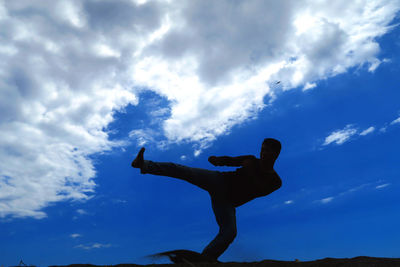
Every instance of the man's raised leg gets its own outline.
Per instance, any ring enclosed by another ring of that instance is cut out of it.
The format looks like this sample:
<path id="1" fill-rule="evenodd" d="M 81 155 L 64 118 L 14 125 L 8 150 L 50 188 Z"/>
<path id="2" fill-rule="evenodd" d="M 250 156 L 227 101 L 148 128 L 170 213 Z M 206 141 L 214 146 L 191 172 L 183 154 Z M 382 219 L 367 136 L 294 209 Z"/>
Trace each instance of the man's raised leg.
<path id="1" fill-rule="evenodd" d="M 143 154 L 145 150 L 143 147 L 138 153 L 136 157 L 133 161 L 131 165 L 135 168 L 140 168 L 142 174 L 146 174 L 146 173 L 155 175 L 166 176 L 180 179 L 184 180 L 201 188 L 211 193 L 215 192 L 220 186 L 222 177 L 221 173 L 217 171 L 212 171 L 204 169 L 188 167 L 186 166 L 169 162 L 155 162 L 148 160 L 144 160 Z"/>

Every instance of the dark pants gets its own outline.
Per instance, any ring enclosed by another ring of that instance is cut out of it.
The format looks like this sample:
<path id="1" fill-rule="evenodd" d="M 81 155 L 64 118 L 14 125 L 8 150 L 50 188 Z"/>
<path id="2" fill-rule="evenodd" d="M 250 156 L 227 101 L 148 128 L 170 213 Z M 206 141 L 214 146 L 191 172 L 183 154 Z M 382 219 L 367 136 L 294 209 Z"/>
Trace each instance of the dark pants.
<path id="1" fill-rule="evenodd" d="M 228 200 L 228 195 L 226 179 L 221 172 L 197 168 L 193 168 L 173 163 L 168 163 L 154 162 L 145 160 L 140 172 L 176 178 L 184 180 L 201 188 L 209 192 L 211 199 L 213 211 L 217 222 L 219 226 L 219 231 L 217 235 L 205 248 L 202 253 L 204 255 L 215 260 L 224 252 L 233 241 L 236 236 L 236 223 L 235 208 L 232 203 Z"/>

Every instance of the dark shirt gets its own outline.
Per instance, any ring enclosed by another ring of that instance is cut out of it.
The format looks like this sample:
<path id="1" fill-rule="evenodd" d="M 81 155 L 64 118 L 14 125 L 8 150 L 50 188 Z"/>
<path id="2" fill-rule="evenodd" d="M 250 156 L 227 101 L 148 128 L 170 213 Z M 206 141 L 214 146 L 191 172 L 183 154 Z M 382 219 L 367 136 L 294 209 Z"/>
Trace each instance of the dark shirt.
<path id="1" fill-rule="evenodd" d="M 242 205 L 258 197 L 265 196 L 275 191 L 281 187 L 282 183 L 281 179 L 274 170 L 264 171 L 261 168 L 260 159 L 253 156 L 246 156 L 247 158 L 244 162 L 243 167 L 237 169 L 231 172 L 223 172 L 223 175 L 227 178 L 228 184 L 228 192 L 230 201 L 237 207 Z"/>

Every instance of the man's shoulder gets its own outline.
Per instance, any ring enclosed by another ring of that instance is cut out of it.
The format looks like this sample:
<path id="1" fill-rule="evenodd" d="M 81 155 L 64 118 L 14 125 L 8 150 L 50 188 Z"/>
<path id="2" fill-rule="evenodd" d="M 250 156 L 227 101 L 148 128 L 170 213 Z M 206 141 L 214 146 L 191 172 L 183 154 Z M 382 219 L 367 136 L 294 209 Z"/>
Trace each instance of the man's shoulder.
<path id="1" fill-rule="evenodd" d="M 259 159 L 253 155 L 245 155 L 240 157 L 242 158 L 242 159 L 247 161 L 256 162 L 257 162 L 257 163 L 261 160 Z"/>

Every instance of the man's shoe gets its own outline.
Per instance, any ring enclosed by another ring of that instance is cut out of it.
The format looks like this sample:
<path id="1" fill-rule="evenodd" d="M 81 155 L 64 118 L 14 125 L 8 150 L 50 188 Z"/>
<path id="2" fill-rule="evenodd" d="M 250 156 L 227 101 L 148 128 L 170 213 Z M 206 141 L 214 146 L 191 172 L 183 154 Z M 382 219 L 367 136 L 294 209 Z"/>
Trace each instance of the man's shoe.
<path id="1" fill-rule="evenodd" d="M 143 146 L 138 153 L 135 159 L 132 161 L 131 166 L 134 168 L 142 168 L 144 163 L 144 158 L 143 156 L 145 149 Z"/>

